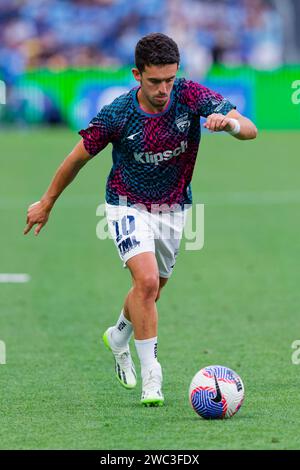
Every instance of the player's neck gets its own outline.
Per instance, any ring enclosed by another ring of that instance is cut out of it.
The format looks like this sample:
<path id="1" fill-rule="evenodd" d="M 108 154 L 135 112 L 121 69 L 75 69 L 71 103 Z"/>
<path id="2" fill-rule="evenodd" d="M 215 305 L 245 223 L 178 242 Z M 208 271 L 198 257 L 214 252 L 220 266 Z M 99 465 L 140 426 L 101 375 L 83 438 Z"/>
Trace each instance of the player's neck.
<path id="1" fill-rule="evenodd" d="M 137 93 L 137 99 L 140 107 L 143 111 L 147 113 L 154 114 L 160 113 L 162 112 L 168 107 L 169 101 L 163 106 L 159 107 L 154 107 L 147 99 L 140 88 Z"/>

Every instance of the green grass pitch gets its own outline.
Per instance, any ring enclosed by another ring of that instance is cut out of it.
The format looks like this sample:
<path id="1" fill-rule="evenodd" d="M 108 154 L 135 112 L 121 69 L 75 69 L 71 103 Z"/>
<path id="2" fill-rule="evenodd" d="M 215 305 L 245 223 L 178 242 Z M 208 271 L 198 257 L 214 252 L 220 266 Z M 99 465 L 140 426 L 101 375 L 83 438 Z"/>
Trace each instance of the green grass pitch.
<path id="1" fill-rule="evenodd" d="M 96 206 L 104 200 L 105 181 L 111 164 L 110 147 L 86 166 L 58 201 L 46 226 L 37 238 L 31 234 L 23 236 L 27 205 L 39 199 L 47 187 L 57 166 L 78 140 L 76 133 L 64 130 L 46 130 L 1 133 L 1 181 L 0 190 L 1 244 L 0 273 L 30 273 L 31 281 L 26 284 L 0 284 L 0 340 L 5 341 L 7 354 L 6 364 L 0 366 L 0 448 L 8 449 L 299 449 L 299 404 L 300 366 L 292 363 L 292 341 L 300 339 L 299 318 L 299 208 L 300 200 L 299 177 L 299 133 L 261 132 L 255 141 L 239 142 L 227 135 L 204 135 L 193 179 L 194 202 L 205 203 L 205 245 L 201 251 L 181 251 L 174 272 L 159 301 L 159 357 L 164 369 L 165 407 L 157 409 L 143 409 L 139 403 L 141 382 L 134 391 L 124 390 L 115 380 L 112 358 L 100 342 L 103 331 L 116 320 L 130 284 L 129 272 L 123 269 L 112 240 L 99 241 L 96 236 Z M 191 379 L 198 369 L 211 364 L 227 365 L 240 373 L 245 385 L 246 397 L 241 410 L 229 421 L 204 421 L 197 416 L 188 403 L 188 388 Z"/>

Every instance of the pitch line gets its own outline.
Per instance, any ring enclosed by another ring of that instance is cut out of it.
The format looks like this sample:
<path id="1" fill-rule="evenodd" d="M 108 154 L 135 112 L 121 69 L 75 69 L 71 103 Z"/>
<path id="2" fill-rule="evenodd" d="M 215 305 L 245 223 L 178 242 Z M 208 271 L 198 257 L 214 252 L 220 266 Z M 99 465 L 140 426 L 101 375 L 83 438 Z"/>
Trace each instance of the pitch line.
<path id="1" fill-rule="evenodd" d="M 30 275 L 25 273 L 0 273 L 0 283 L 26 283 L 30 281 L 31 279 Z"/>

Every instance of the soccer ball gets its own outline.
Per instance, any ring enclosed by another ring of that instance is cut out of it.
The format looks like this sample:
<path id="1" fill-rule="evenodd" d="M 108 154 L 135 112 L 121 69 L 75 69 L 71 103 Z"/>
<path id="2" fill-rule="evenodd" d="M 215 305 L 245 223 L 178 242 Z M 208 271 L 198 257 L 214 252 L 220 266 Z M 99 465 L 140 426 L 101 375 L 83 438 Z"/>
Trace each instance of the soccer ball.
<path id="1" fill-rule="evenodd" d="M 197 414 L 203 418 L 208 419 L 220 419 L 232 417 L 240 408 L 244 399 L 244 386 L 242 381 L 238 374 L 232 370 L 226 367 L 218 365 L 214 365 L 205 367 L 196 373 L 191 382 L 189 390 L 189 397 L 191 405 Z"/>

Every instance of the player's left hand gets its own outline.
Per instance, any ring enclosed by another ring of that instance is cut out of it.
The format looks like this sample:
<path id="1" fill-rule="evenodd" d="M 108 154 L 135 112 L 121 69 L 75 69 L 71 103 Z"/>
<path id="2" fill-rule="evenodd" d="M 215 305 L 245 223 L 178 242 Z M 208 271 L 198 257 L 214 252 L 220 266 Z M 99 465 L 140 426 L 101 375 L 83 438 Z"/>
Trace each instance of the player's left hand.
<path id="1" fill-rule="evenodd" d="M 203 127 L 204 127 L 212 132 L 229 131 L 233 130 L 234 126 L 234 122 L 228 117 L 224 115 L 217 113 L 213 113 L 207 117 L 207 121 L 204 123 Z"/>

